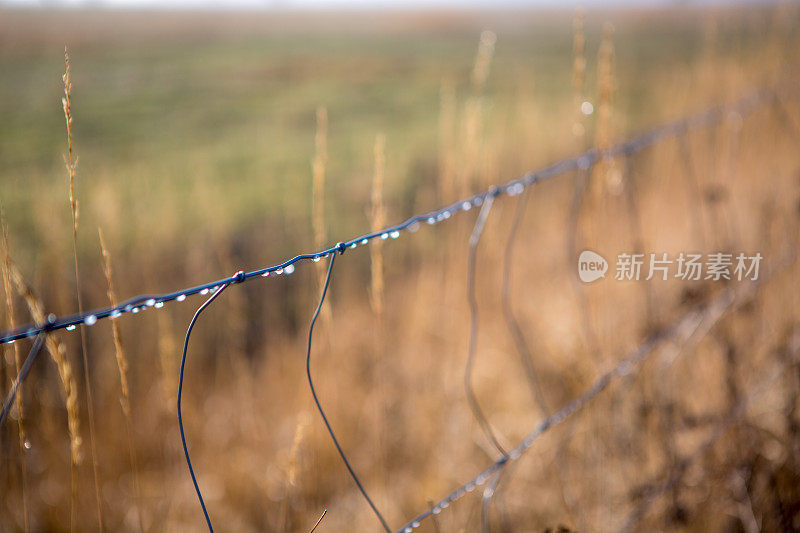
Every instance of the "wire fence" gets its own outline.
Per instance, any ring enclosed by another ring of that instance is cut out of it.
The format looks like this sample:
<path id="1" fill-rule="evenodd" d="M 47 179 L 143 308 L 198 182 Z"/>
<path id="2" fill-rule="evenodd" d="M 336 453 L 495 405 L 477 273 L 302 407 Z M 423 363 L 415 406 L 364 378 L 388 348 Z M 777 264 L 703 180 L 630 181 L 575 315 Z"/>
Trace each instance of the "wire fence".
<path id="1" fill-rule="evenodd" d="M 606 149 L 593 149 L 505 183 L 497 185 L 441 208 L 413 216 L 403 222 L 341 242 L 321 251 L 302 253 L 277 265 L 247 272 L 239 271 L 229 277 L 163 294 L 140 295 L 114 306 L 61 317 L 50 315 L 45 321 L 0 333 L 0 345 L 35 336 L 34 343 L 4 402 L 0 418 L 0 427 L 9 413 L 20 385 L 25 379 L 42 347 L 46 335 L 58 330 L 72 331 L 79 327 L 91 327 L 100 320 L 158 309 L 172 302 L 182 302 L 192 295 L 210 295 L 193 316 L 186 333 L 181 361 L 177 403 L 179 424 L 184 454 L 208 528 L 213 531 L 212 521 L 192 466 L 183 425 L 181 404 L 184 370 L 191 333 L 198 317 L 227 287 L 257 278 L 292 274 L 299 263 L 329 261 L 320 298 L 309 328 L 306 362 L 307 379 L 317 408 L 344 464 L 385 531 L 393 531 L 367 492 L 341 446 L 317 396 L 311 372 L 312 339 L 317 318 L 323 306 L 333 272 L 336 256 L 375 240 L 395 240 L 404 232 L 414 233 L 425 225 L 435 225 L 474 208 L 480 208 L 469 241 L 467 288 L 470 318 L 467 360 L 464 380 L 469 406 L 480 427 L 500 457 L 395 531 L 409 533 L 465 495 L 483 486 L 482 524 L 487 528 L 485 516 L 505 467 L 520 458 L 543 434 L 565 422 L 591 404 L 595 398 L 617 381 L 637 374 L 643 363 L 668 343 L 678 352 L 692 339 L 703 335 L 727 313 L 736 308 L 773 276 L 794 263 L 794 253 L 790 254 L 759 281 L 728 289 L 679 317 L 667 326 L 651 334 L 637 347 L 594 381 L 584 392 L 559 409 L 551 412 L 544 398 L 521 327 L 510 305 L 510 266 L 529 188 L 534 184 L 576 171 L 587 172 L 595 163 L 620 157 L 626 158 L 669 138 L 682 138 L 692 131 L 718 124 L 732 116 L 744 117 L 768 105 L 780 106 L 789 86 L 786 82 L 756 91 L 736 101 L 670 122 Z M 545 417 L 513 448 L 505 449 L 484 413 L 472 388 L 472 371 L 475 359 L 478 327 L 477 302 L 475 296 L 475 268 L 477 248 L 495 199 L 502 196 L 513 197 L 520 196 L 505 251 L 501 294 L 504 317 L 521 360 L 535 401 Z M 759 392 L 744 397 L 724 419 L 698 454 L 712 446 L 730 424 L 742 415 L 748 404 Z M 668 488 L 682 471 L 678 470 L 639 507 L 630 516 L 625 528 L 630 529 L 641 519 L 650 503 Z M 692 460 L 682 463 L 681 468 L 686 469 Z"/>
<path id="2" fill-rule="evenodd" d="M 344 254 L 348 250 L 363 246 L 375 239 L 389 240 L 399 238 L 403 231 L 414 233 L 424 224 L 433 225 L 448 220 L 453 216 L 481 206 L 487 199 L 503 195 L 511 197 L 518 195 L 533 184 L 564 175 L 577 170 L 587 170 L 596 162 L 635 154 L 666 139 L 681 136 L 698 129 L 715 125 L 726 119 L 730 113 L 738 113 L 741 118 L 770 103 L 780 102 L 781 94 L 789 87 L 786 81 L 773 87 L 758 90 L 732 103 L 713 107 L 701 112 L 662 125 L 640 135 L 606 149 L 591 149 L 580 155 L 559 161 L 546 168 L 528 173 L 521 177 L 499 185 L 494 185 L 483 191 L 441 208 L 411 217 L 403 222 L 341 242 L 324 250 L 302 253 L 277 265 L 247 272 L 241 271 L 230 277 L 163 294 L 147 294 L 134 297 L 115 306 L 92 310 L 63 317 L 49 315 L 45 324 L 31 324 L 0 334 L 0 344 L 35 336 L 39 333 L 64 329 L 71 331 L 80 326 L 92 326 L 102 319 L 119 317 L 124 314 L 140 312 L 149 308 L 158 309 L 171 302 L 184 302 L 189 295 L 208 295 L 224 285 L 244 282 L 255 278 L 292 274 L 297 263 L 312 261 L 317 262 L 334 253 Z"/>

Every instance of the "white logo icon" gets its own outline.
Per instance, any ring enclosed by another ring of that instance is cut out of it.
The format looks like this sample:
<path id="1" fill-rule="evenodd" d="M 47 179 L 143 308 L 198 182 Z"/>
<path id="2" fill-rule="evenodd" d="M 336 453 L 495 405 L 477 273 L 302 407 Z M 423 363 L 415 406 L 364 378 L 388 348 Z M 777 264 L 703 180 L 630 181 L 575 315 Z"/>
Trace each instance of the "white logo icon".
<path id="1" fill-rule="evenodd" d="M 608 263 L 601 255 L 589 250 L 585 250 L 580 255 L 578 261 L 578 274 L 581 281 L 588 283 L 592 282 L 600 278 L 604 278 L 608 268 Z"/>

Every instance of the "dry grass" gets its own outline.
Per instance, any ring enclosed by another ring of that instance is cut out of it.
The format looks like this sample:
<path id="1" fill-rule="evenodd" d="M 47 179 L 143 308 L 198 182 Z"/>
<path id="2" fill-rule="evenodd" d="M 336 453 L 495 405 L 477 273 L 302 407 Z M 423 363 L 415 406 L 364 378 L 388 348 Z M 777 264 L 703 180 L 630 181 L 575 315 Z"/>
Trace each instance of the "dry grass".
<path id="1" fill-rule="evenodd" d="M 140 529 L 144 532 L 144 526 L 140 504 L 140 493 L 139 470 L 137 462 L 135 444 L 133 438 L 133 429 L 134 425 L 131 408 L 130 389 L 128 379 L 128 362 L 123 345 L 119 325 L 116 320 L 112 320 L 111 325 L 117 364 L 119 372 L 120 392 L 120 402 L 126 422 L 126 430 L 128 437 L 128 444 L 130 460 L 130 469 L 132 476 L 133 491 L 136 502 L 138 520 Z M 114 286 L 110 254 L 104 242 L 102 230 L 98 229 L 98 234 L 103 262 L 103 272 L 107 282 L 107 294 L 110 306 L 115 307 L 119 303 Z"/>
<path id="2" fill-rule="evenodd" d="M 29 444 L 26 437 L 24 423 L 23 386 L 20 383 L 16 403 L 16 413 L 20 451 L 22 509 L 24 532 L 30 531 L 27 503 L 27 462 L 25 456 L 25 452 Z M 10 330 L 16 328 L 17 324 L 14 307 L 14 293 L 10 276 L 11 264 L 10 246 L 4 210 L 0 209 L 0 226 L 2 230 L 2 240 L 4 257 L 3 262 L 2 277 L 5 296 L 6 310 L 8 317 L 7 326 Z M 4 353 L 13 352 L 14 368 L 14 375 L 18 377 L 21 367 L 21 357 L 19 344 L 15 342 L 14 346 L 5 345 Z"/>
<path id="3" fill-rule="evenodd" d="M 70 78 L 70 65 L 68 52 L 66 46 L 64 50 L 65 72 L 62 78 L 64 89 L 64 95 L 62 103 L 66 126 L 67 140 L 67 155 L 63 156 L 68 175 L 69 192 L 68 196 L 72 220 L 72 235 L 77 303 L 79 313 L 83 313 L 83 303 L 81 291 L 78 251 L 78 202 L 75 189 L 76 181 L 76 171 L 78 160 L 73 151 L 73 118 L 71 108 L 71 94 L 72 86 Z M 85 333 L 82 327 L 80 331 L 81 341 L 81 353 L 83 365 L 84 384 L 86 391 L 86 397 L 89 426 L 89 436 L 98 526 L 100 531 L 104 530 L 101 492 L 98 471 L 98 464 L 95 433 L 95 427 L 94 406 Z"/>
<path id="4" fill-rule="evenodd" d="M 386 211 L 383 199 L 384 179 L 386 162 L 385 157 L 386 136 L 381 134 L 376 137 L 374 151 L 374 171 L 372 184 L 371 211 L 370 221 L 371 225 L 370 232 L 377 232 L 386 227 Z M 382 249 L 382 241 L 375 239 L 370 246 L 371 281 L 370 296 L 370 303 L 373 313 L 380 318 L 383 314 L 384 296 L 384 273 Z"/>
<path id="5" fill-rule="evenodd" d="M 145 291 L 162 291 L 264 263 L 445 203 L 483 183 L 504 180 L 573 153 L 591 140 L 614 143 L 640 129 L 734 97 L 775 78 L 774 69 L 797 66 L 797 35 L 769 17 L 728 12 L 715 23 L 716 36 L 697 36 L 701 46 L 679 61 L 657 63 L 629 38 L 632 16 L 616 18 L 613 44 L 592 12 L 576 16 L 571 36 L 567 14 L 554 54 L 559 65 L 530 59 L 528 51 L 548 44 L 514 40 L 504 28 L 481 35 L 477 55 L 471 47 L 441 53 L 418 33 L 402 40 L 401 53 L 369 45 L 366 57 L 330 59 L 321 48 L 288 59 L 276 78 L 272 61 L 228 76 L 232 101 L 259 75 L 297 85 L 306 71 L 321 89 L 302 93 L 303 112 L 280 121 L 282 135 L 299 135 L 297 171 L 287 161 L 236 159 L 249 142 L 258 153 L 287 148 L 262 130 L 213 130 L 215 139 L 190 154 L 153 160 L 134 152 L 115 181 L 106 167 L 81 185 L 81 223 L 102 225 L 108 243 L 81 247 L 74 192 L 70 203 L 88 308 Z M 732 406 L 772 371 L 790 367 L 794 334 L 800 321 L 796 264 L 698 338 L 657 351 L 640 372 L 609 388 L 581 414 L 545 434 L 503 477 L 490 512 L 491 531 L 616 530 L 641 512 L 638 530 L 730 531 L 758 524 L 765 530 L 791 529 L 798 504 L 798 392 L 797 373 L 788 369 L 736 423 L 723 427 Z M 333 305 L 315 369 L 320 397 L 351 461 L 391 525 L 399 525 L 497 457 L 466 405 L 463 383 L 469 316 L 465 294 L 467 239 L 477 209 L 439 225 L 337 258 L 330 296 Z M 184 397 L 193 458 L 210 512 L 228 531 L 374 531 L 378 523 L 356 491 L 309 401 L 302 356 L 319 272 L 311 265 L 298 265 L 296 272 L 234 287 L 198 323 Z M 654 329 L 737 282 L 613 281 L 613 274 L 574 293 L 575 265 L 565 252 L 575 175 L 534 185 L 527 195 L 495 201 L 478 250 L 476 293 L 481 324 L 473 380 L 476 396 L 497 433 L 516 443 L 541 417 L 504 319 L 500 288 L 505 245 L 520 202 L 526 202 L 511 266 L 510 302 L 528 342 L 545 403 L 553 410 L 566 404 Z M 601 208 L 578 205 L 582 232 L 590 225 L 594 248 L 612 262 L 620 252 L 761 251 L 767 267 L 798 242 L 798 102 L 786 97 L 784 115 L 772 107 L 613 162 L 624 179 L 620 195 L 604 186 Z M 203 519 L 183 460 L 174 416 L 179 338 L 198 301 L 190 299 L 86 329 L 97 409 L 97 439 L 105 525 L 109 530 L 199 531 Z M 58 373 L 38 365 L 25 386 L 26 492 L 12 474 L 0 480 L 8 512 L 0 513 L 0 528 L 41 530 L 66 530 L 69 526 L 68 461 L 79 493 L 89 493 L 94 476 L 76 465 L 81 439 L 77 391 L 67 355 L 78 348 L 77 334 L 58 333 L 47 340 Z M 45 307 L 67 313 L 73 306 L 67 238 L 59 243 L 63 190 L 56 179 L 36 186 L 59 193 L 30 206 L 16 199 L 10 232 L 24 247 L 15 251 L 41 301 L 9 260 L 8 273 L 35 321 L 45 321 Z M 480 531 L 481 498 L 473 493 L 422 525 L 421 531 Z M 416 117 L 403 109 L 384 122 L 377 106 L 362 111 L 362 103 L 399 85 L 395 98 L 426 99 L 424 128 L 399 130 Z M 226 80 L 216 73 L 232 56 L 201 54 L 204 88 Z M 89 497 L 75 500 L 74 528 L 87 531 L 98 527 Z M 258 219 L 237 218 L 245 197 L 286 202 L 285 209 L 260 207 Z M 203 116 L 223 123 L 230 108 L 203 93 Z M 327 90 L 333 71 L 352 89 L 339 99 Z M 415 19 L 437 29 L 465 24 L 443 16 Z M 574 116 L 588 95 L 597 95 L 595 114 Z M 175 166 L 190 176 L 176 185 L 161 176 Z M 278 185 L 243 181 L 250 174 L 279 176 Z M 431 59 L 463 55 L 457 69 Z M 58 389 L 67 397 L 68 424 L 64 427 Z M 89 166 L 82 133 L 76 126 L 84 170 Z M 426 45 L 420 56 L 408 55 L 411 42 Z M 104 117 L 122 110 L 110 105 L 93 111 Z M 405 80 L 417 75 L 428 81 L 423 90 Z M 92 117 L 75 103 L 80 125 Z M 587 315 L 596 340 L 585 342 Z M 119 88 L 138 79 L 119 74 Z M 372 32 L 366 42 L 389 46 Z M 87 76 L 79 94 L 98 81 Z M 114 251 L 113 278 L 106 244 Z M 240 182 L 218 178 L 229 170 Z M 162 64 L 161 77 L 178 71 Z M 651 28 L 666 22 L 641 18 Z"/>
<path id="6" fill-rule="evenodd" d="M 53 360 L 56 364 L 63 389 L 66 404 L 68 425 L 70 438 L 70 456 L 73 467 L 77 467 L 81 460 L 80 416 L 78 407 L 77 390 L 73 375 L 72 368 L 67 355 L 65 345 L 56 337 L 52 335 L 47 337 L 45 345 Z M 6 265 L 12 280 L 19 295 L 24 299 L 34 323 L 39 324 L 45 324 L 47 320 L 42 302 L 36 295 L 24 279 L 19 269 L 10 257 L 6 255 Z"/>

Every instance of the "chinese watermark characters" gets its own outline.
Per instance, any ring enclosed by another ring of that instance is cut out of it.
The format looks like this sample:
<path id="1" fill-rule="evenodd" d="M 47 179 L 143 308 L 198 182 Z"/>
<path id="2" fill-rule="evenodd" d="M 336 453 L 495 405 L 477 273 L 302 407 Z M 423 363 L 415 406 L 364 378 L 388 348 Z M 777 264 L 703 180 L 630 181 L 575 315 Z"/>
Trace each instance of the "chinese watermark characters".
<path id="1" fill-rule="evenodd" d="M 664 253 L 619 253 L 616 260 L 614 279 L 619 281 L 660 280 L 677 279 L 687 281 L 709 280 L 714 281 L 729 280 L 741 281 L 758 279 L 760 263 L 764 256 L 757 252 L 753 255 L 742 253 L 730 253 L 718 252 L 705 254 L 680 252 L 677 256 Z M 608 262 L 598 253 L 587 250 L 580 254 L 578 265 L 578 273 L 581 281 L 588 283 L 604 277 L 609 267 Z"/>

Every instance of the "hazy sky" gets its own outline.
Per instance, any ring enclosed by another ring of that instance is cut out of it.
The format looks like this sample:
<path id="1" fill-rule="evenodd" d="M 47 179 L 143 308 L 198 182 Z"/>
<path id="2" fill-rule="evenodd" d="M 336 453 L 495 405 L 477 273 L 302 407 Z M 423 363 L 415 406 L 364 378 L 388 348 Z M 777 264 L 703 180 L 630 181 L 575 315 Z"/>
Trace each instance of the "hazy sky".
<path id="1" fill-rule="evenodd" d="M 375 0 L 371 1 L 357 0 L 233 0 L 229 1 L 217 0 L 0 0 L 0 4 L 15 6 L 42 7 L 61 7 L 65 6 L 78 7 L 86 6 L 97 7 L 123 7 L 202 8 L 207 9 L 298 8 L 305 9 L 328 8 L 389 8 L 394 9 L 411 8 L 418 9 L 427 7 L 440 8 L 450 8 L 467 7 L 475 8 L 545 6 L 572 8 L 578 5 L 590 6 L 631 5 L 653 6 L 664 5 L 709 5 L 771 3 L 766 0 L 602 0 L 436 0 Z"/>

